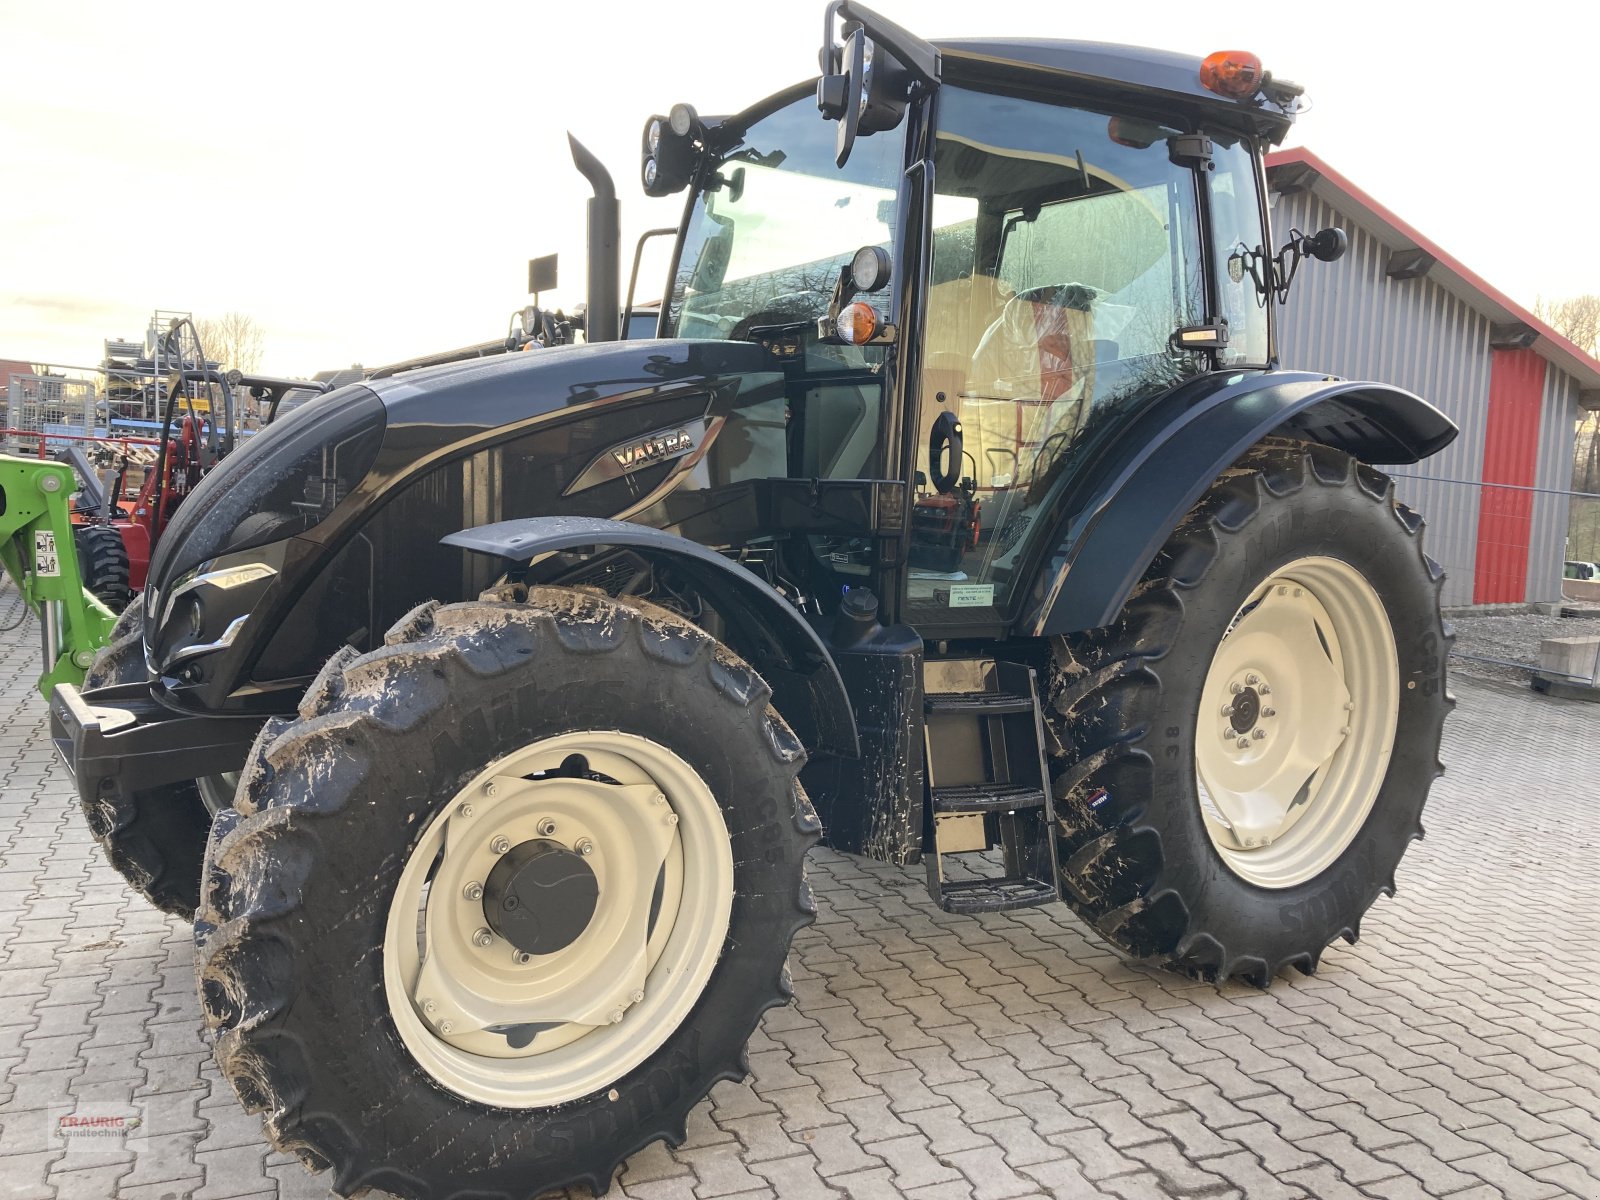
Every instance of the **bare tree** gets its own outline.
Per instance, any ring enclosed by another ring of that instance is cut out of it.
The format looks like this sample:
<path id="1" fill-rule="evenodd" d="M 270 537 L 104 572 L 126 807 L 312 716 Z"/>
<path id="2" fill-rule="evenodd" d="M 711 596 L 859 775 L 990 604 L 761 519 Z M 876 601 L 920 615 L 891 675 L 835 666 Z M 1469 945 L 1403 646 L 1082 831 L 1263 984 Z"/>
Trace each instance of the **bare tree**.
<path id="1" fill-rule="evenodd" d="M 1535 301 L 1534 313 L 1582 350 L 1592 354 L 1600 353 L 1600 295 L 1586 294 L 1561 300 L 1546 301 L 1542 296 Z M 1578 423 L 1575 440 L 1572 479 L 1573 492 L 1600 494 L 1600 413 L 1589 412 Z M 1569 523 L 1568 554 L 1587 561 L 1600 555 L 1600 499 L 1572 497 Z"/>
<path id="2" fill-rule="evenodd" d="M 229 312 L 215 318 L 197 318 L 196 324 L 203 351 L 207 358 L 220 363 L 224 369 L 234 368 L 247 373 L 259 370 L 263 351 L 263 333 L 252 316 L 235 312 Z"/>
<path id="3" fill-rule="evenodd" d="M 1587 294 L 1565 299 L 1547 301 L 1541 296 L 1536 299 L 1533 311 L 1536 316 L 1583 350 L 1592 354 L 1600 352 L 1600 295 Z"/>

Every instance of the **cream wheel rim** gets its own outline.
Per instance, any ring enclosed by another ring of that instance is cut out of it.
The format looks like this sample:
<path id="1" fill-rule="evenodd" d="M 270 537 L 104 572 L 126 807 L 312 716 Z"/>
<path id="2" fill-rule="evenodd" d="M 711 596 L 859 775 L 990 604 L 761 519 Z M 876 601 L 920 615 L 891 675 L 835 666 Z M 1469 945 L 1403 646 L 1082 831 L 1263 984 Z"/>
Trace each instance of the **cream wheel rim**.
<path id="1" fill-rule="evenodd" d="M 1265 888 L 1287 888 L 1317 877 L 1344 853 L 1366 822 L 1386 776 L 1394 742 L 1400 693 L 1395 638 L 1382 600 L 1363 575 L 1347 563 L 1330 557 L 1306 557 L 1285 565 L 1256 587 L 1235 615 L 1217 649 L 1204 682 L 1196 728 L 1196 768 L 1200 805 L 1208 835 L 1227 866 L 1244 880 Z"/>
<path id="2" fill-rule="evenodd" d="M 655 1052 L 688 1015 L 710 979 L 727 935 L 733 896 L 733 853 L 719 804 L 700 775 L 673 752 L 651 740 L 620 732 L 579 732 L 539 740 L 491 765 L 460 790 L 430 821 L 406 861 L 389 908 L 383 950 L 387 1009 L 408 1052 L 435 1081 L 469 1100 L 511 1108 L 545 1107 L 576 1099 L 616 1082 Z M 533 841 L 580 858 L 598 886 L 591 917 L 571 942 L 548 953 L 529 954 L 493 931 L 485 910 L 484 883 L 513 848 Z"/>

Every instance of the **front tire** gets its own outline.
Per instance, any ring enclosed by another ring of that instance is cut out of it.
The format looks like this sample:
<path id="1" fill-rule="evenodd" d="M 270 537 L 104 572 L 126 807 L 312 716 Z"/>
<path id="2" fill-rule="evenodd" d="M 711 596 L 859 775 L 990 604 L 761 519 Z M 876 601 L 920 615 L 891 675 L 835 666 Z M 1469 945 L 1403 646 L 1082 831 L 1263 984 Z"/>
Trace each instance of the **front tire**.
<path id="1" fill-rule="evenodd" d="M 133 888 L 161 911 L 190 920 L 198 905 L 202 856 L 215 805 L 226 801 L 228 793 L 213 779 L 207 782 L 209 797 L 201 791 L 200 780 L 182 780 L 131 793 L 111 792 L 82 805 L 87 823 L 109 862 Z M 147 681 L 142 643 L 143 596 L 136 597 L 123 610 L 103 647 L 85 674 L 83 690 Z"/>
<path id="2" fill-rule="evenodd" d="M 75 547 L 78 555 L 82 585 L 113 612 L 122 613 L 135 597 L 130 584 L 130 564 L 125 542 L 120 531 L 110 524 L 77 525 L 74 529 Z"/>
<path id="3" fill-rule="evenodd" d="M 1272 443 L 1254 451 L 1216 483 L 1170 538 L 1115 624 L 1059 643 L 1049 716 L 1066 751 L 1053 771 L 1063 892 L 1075 910 L 1123 951 L 1205 979 L 1242 978 L 1263 988 L 1287 964 L 1310 974 L 1332 939 L 1357 940 L 1362 916 L 1381 892 L 1393 895 L 1396 868 L 1409 843 L 1423 835 L 1420 817 L 1431 782 L 1443 771 L 1438 756 L 1443 721 L 1452 705 L 1444 678 L 1450 639 L 1437 608 L 1443 573 L 1421 550 L 1421 519 L 1396 501 L 1388 478 L 1327 447 Z"/>
<path id="4" fill-rule="evenodd" d="M 524 1197 L 576 1182 L 602 1192 L 620 1160 L 658 1138 L 681 1143 L 688 1112 L 718 1080 L 744 1077 L 744 1046 L 762 1012 L 789 997 L 784 963 L 794 932 L 812 918 L 802 862 L 819 826 L 796 778 L 804 757 L 757 674 L 700 630 L 662 609 L 564 589 L 541 588 L 509 598 L 421 608 L 404 618 L 374 653 L 337 655 L 308 692 L 297 721 L 268 723 L 247 762 L 236 811 L 219 817 L 207 858 L 198 961 L 200 996 L 220 1067 L 248 1108 L 266 1111 L 269 1136 L 314 1169 L 331 1168 L 341 1194 L 377 1187 L 404 1197 Z M 532 862 L 560 901 L 537 907 L 535 927 L 515 925 L 506 880 Z"/>

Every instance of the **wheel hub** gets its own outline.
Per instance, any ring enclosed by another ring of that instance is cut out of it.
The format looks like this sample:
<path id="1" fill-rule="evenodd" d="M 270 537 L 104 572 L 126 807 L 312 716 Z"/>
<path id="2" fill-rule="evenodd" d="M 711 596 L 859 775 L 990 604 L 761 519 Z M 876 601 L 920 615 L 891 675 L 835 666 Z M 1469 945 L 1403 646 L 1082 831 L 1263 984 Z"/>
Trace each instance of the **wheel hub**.
<path id="1" fill-rule="evenodd" d="M 595 873 L 582 855 L 556 842 L 533 838 L 511 848 L 490 871 L 483 889 L 484 916 L 490 929 L 520 952 L 531 955 L 550 955 L 576 942 L 589 926 L 598 904 L 599 886 Z"/>
<path id="2" fill-rule="evenodd" d="M 1235 732 L 1241 734 L 1248 734 L 1254 729 L 1262 707 L 1260 696 L 1254 687 L 1246 687 L 1235 697 L 1231 706 L 1233 710 L 1229 716 L 1230 725 Z"/>

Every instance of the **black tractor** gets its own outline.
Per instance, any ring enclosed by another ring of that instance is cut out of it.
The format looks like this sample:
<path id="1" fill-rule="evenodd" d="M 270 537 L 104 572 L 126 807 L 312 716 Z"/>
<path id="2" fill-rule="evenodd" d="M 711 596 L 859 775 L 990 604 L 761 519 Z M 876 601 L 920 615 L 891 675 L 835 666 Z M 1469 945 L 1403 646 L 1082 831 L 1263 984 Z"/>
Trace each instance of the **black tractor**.
<path id="1" fill-rule="evenodd" d="M 1064 903 L 1121 951 L 1200 978 L 1267 984 L 1289 966 L 1308 973 L 1393 882 L 1439 765 L 1448 642 L 1421 524 L 1374 465 L 1415 463 L 1456 436 L 1440 412 L 1400 389 L 1279 367 L 1273 313 L 1302 259 L 1338 257 L 1341 231 L 1270 236 L 1261 155 L 1289 131 L 1302 92 L 1241 52 L 1198 57 L 1042 39 L 926 42 L 848 0 L 829 6 L 820 77 L 717 120 L 680 105 L 646 123 L 640 162 L 648 194 L 687 193 L 655 340 L 620 340 L 616 203 L 603 168 L 579 153 L 592 182 L 587 343 L 370 378 L 309 401 L 240 448 L 197 486 L 155 551 L 147 587 L 82 690 L 56 690 L 51 721 L 94 831 L 113 863 L 157 906 L 195 921 L 201 1001 L 222 1071 L 276 1141 L 348 1194 L 372 1186 L 406 1197 L 523 1197 L 574 1181 L 604 1191 L 621 1159 L 657 1139 L 681 1142 L 688 1113 L 716 1081 L 745 1074 L 744 1045 L 764 1010 L 789 999 L 784 959 L 813 910 L 803 863 L 812 844 L 924 870 L 932 904 L 956 914 Z"/>

